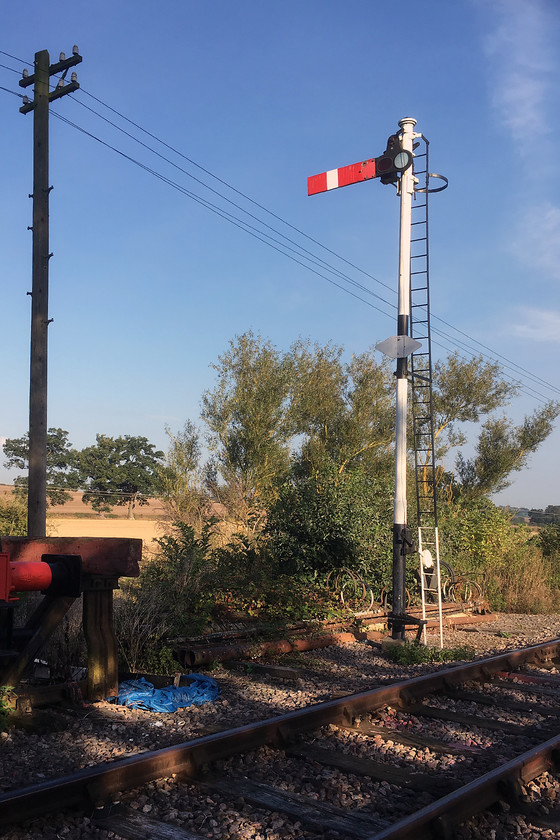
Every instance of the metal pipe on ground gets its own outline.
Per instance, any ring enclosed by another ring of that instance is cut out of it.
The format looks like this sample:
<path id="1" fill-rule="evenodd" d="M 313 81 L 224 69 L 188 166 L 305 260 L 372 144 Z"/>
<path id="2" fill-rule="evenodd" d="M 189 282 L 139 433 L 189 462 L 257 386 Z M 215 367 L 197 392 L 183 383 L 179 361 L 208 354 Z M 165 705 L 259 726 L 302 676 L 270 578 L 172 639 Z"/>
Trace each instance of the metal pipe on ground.
<path id="1" fill-rule="evenodd" d="M 238 645 L 214 646 L 199 648 L 193 647 L 178 651 L 179 659 L 185 666 L 192 667 L 208 664 L 215 661 L 227 661 L 242 658 L 260 657 L 265 654 L 284 654 L 296 651 L 300 652 L 323 648 L 332 645 L 339 644 L 352 643 L 356 641 L 354 634 L 346 632 L 326 635 L 309 639 L 285 640 L 257 643 L 250 642 Z"/>

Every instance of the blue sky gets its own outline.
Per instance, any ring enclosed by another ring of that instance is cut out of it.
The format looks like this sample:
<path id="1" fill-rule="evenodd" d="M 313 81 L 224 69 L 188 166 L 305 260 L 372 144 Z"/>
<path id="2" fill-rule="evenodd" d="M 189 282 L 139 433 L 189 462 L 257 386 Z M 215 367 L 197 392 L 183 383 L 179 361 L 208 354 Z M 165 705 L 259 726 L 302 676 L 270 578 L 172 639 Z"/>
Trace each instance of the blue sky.
<path id="1" fill-rule="evenodd" d="M 4 9 L 0 51 L 0 86 L 19 93 L 18 78 L 37 50 L 49 49 L 52 63 L 77 43 L 84 61 L 77 69 L 81 90 L 54 103 L 50 110 L 121 151 L 122 155 L 52 115 L 50 140 L 51 222 L 49 385 L 49 425 L 66 428 L 75 447 L 90 445 L 96 433 L 144 435 L 165 449 L 165 424 L 178 430 L 186 418 L 198 419 L 201 392 L 213 384 L 212 364 L 234 336 L 251 328 L 284 349 L 300 336 L 344 345 L 349 356 L 393 334 L 398 248 L 398 202 L 392 189 L 374 181 L 307 198 L 306 176 L 381 154 L 400 117 L 413 116 L 430 142 L 430 169 L 448 176 L 450 189 L 430 199 L 432 312 L 485 346 L 509 360 L 507 373 L 517 379 L 522 365 L 524 391 L 510 408 L 516 420 L 559 393 L 558 354 L 560 339 L 560 171 L 558 160 L 560 65 L 560 7 L 555 0 L 404 0 L 397 6 L 370 0 L 250 0 L 202 2 L 191 0 L 77 1 L 60 13 L 38 0 Z M 0 185 L 4 363 L 1 437 L 18 437 L 27 429 L 31 261 L 32 115 L 22 116 L 15 95 L 0 89 Z M 389 306 L 363 291 L 359 300 L 262 243 L 122 156 L 127 155 L 194 193 L 240 216 L 242 212 L 87 109 L 93 109 L 357 282 L 389 301 Z M 555 432 L 499 502 L 540 506 L 559 503 L 560 431 Z M 119 117 L 98 99 L 366 273 L 352 268 Z M 466 337 L 441 324 L 448 336 L 440 342 L 448 349 Z"/>

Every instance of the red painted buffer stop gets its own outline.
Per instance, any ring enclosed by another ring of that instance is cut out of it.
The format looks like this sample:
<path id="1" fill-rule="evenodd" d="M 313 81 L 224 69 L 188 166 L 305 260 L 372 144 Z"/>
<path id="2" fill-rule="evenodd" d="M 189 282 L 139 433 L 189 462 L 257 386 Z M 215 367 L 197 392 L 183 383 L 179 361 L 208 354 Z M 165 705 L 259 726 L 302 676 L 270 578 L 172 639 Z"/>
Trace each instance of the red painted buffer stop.
<path id="1" fill-rule="evenodd" d="M 41 561 L 12 561 L 9 554 L 2 552 L 0 556 L 0 602 L 12 602 L 19 599 L 13 593 L 27 591 L 39 591 L 45 594 L 63 596 L 78 596 L 80 592 L 81 566 L 81 557 L 77 555 L 66 555 L 46 554 L 42 555 Z"/>

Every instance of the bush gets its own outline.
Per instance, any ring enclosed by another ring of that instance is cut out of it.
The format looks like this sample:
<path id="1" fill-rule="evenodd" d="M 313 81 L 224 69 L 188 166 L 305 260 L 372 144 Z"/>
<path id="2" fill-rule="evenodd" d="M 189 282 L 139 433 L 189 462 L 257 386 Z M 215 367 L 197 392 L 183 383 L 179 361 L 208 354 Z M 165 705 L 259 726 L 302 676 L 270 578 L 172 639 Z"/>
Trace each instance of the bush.
<path id="1" fill-rule="evenodd" d="M 207 613 L 210 619 L 217 622 L 243 620 L 249 618 L 279 625 L 300 620 L 310 620 L 341 615 L 340 602 L 325 590 L 321 576 L 301 574 L 287 575 L 269 548 L 265 539 L 251 540 L 237 533 L 227 546 L 215 550 L 212 554 L 213 563 L 209 575 L 208 587 L 212 595 Z"/>
<path id="2" fill-rule="evenodd" d="M 175 524 L 175 533 L 156 540 L 161 548 L 155 558 L 146 563 L 138 580 L 123 582 L 119 595 L 115 600 L 115 624 L 121 657 L 131 672 L 143 670 L 153 673 L 168 673 L 179 668 L 167 643 L 168 639 L 200 631 L 207 622 L 212 601 L 208 589 L 212 564 L 211 552 L 209 547 L 211 524 L 204 527 L 200 538 L 196 538 L 192 527 L 180 522 Z"/>
<path id="3" fill-rule="evenodd" d="M 325 575 L 333 569 L 348 568 L 360 574 L 377 591 L 390 584 L 392 549 L 392 489 L 384 474 L 372 476 L 360 467 L 339 473 L 336 464 L 325 458 L 319 469 L 309 475 L 297 476 L 282 486 L 278 500 L 270 511 L 265 532 L 268 538 L 267 552 L 276 558 L 281 572 L 298 576 Z"/>
<path id="4" fill-rule="evenodd" d="M 0 498 L 0 534 L 7 536 L 25 536 L 27 533 L 27 509 L 25 499 L 15 494 L 11 494 Z"/>
<path id="5" fill-rule="evenodd" d="M 473 659 L 474 655 L 474 649 L 468 646 L 464 646 L 451 649 L 445 649 L 433 648 L 413 643 L 408 643 L 395 645 L 386 648 L 385 653 L 390 660 L 404 666 L 419 664 L 458 661 L 467 661 Z"/>
<path id="6" fill-rule="evenodd" d="M 535 537 L 533 530 L 524 525 L 513 525 L 508 513 L 498 508 L 487 499 L 480 499 L 467 503 L 458 503 L 444 507 L 440 516 L 440 547 L 442 558 L 458 572 L 486 573 L 486 594 L 492 608 L 514 612 L 540 613 L 554 610 L 558 604 L 557 579 L 558 573 L 551 557 L 544 555 L 542 539 Z M 549 543 L 552 551 L 553 541 Z"/>

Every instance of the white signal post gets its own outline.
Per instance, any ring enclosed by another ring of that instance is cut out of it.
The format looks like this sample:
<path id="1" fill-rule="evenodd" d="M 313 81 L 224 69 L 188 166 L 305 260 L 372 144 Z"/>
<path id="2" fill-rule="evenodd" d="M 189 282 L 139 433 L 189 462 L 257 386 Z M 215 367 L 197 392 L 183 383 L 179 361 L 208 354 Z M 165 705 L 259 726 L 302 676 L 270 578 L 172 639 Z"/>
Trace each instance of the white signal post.
<path id="1" fill-rule="evenodd" d="M 406 614 L 405 585 L 406 554 L 410 544 L 407 527 L 407 428 L 408 382 L 407 357 L 412 350 L 405 347 L 397 359 L 396 382 L 395 480 L 395 488 L 393 518 L 393 571 L 392 638 L 404 638 L 405 627 L 402 617 Z M 414 171 L 410 168 L 402 173 L 399 183 L 400 199 L 399 273 L 397 335 L 406 347 L 410 328 L 410 276 L 411 236 L 411 210 L 415 184 Z M 403 151 L 413 152 L 415 118 L 404 118 L 398 122 L 402 131 L 401 144 Z"/>

